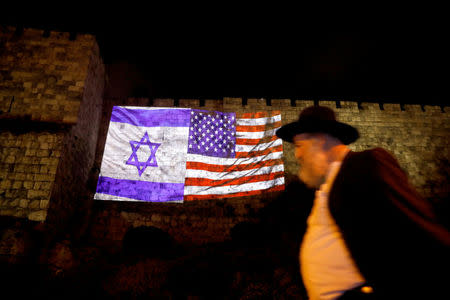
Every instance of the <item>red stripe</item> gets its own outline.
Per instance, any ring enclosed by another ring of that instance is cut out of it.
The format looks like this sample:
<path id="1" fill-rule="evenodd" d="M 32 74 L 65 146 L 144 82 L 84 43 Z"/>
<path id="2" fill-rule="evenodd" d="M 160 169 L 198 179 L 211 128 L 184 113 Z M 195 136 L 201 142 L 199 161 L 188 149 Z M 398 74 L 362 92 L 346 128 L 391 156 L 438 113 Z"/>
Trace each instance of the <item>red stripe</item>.
<path id="1" fill-rule="evenodd" d="M 281 114 L 281 111 L 273 111 L 269 112 L 267 111 L 262 111 L 264 112 L 245 113 L 238 113 L 236 118 L 243 119 L 260 118 L 276 116 Z"/>
<path id="2" fill-rule="evenodd" d="M 269 192 L 281 191 L 284 190 L 284 183 L 283 185 L 279 185 L 268 189 L 251 191 L 234 193 L 222 195 L 223 194 L 203 195 L 185 195 L 184 198 L 185 201 L 202 200 L 207 200 L 223 198 L 238 197 L 256 195 Z"/>
<path id="3" fill-rule="evenodd" d="M 218 165 L 210 164 L 199 162 L 193 162 L 189 161 L 185 164 L 187 169 L 206 170 L 214 172 L 225 172 L 242 171 L 256 169 L 263 167 L 276 165 L 283 164 L 283 161 L 280 159 L 274 159 L 272 160 L 267 160 L 249 164 L 231 165 Z"/>
<path id="4" fill-rule="evenodd" d="M 284 176 L 284 171 L 267 174 L 256 175 L 237 178 L 228 179 L 222 180 L 214 180 L 202 178 L 186 178 L 185 182 L 185 186 L 209 186 L 213 187 L 222 186 L 238 185 L 248 183 L 256 182 L 273 180 Z"/>
<path id="5" fill-rule="evenodd" d="M 236 132 L 257 132 L 264 131 L 276 128 L 281 126 L 282 125 L 281 121 L 277 121 L 279 122 L 271 123 L 267 123 L 263 125 L 240 125 L 236 126 Z"/>
<path id="6" fill-rule="evenodd" d="M 268 149 L 263 150 L 259 151 L 243 152 L 236 152 L 236 158 L 243 158 L 260 156 L 265 155 L 270 153 L 279 152 L 283 151 L 283 145 L 279 145 L 277 146 L 268 148 Z"/>

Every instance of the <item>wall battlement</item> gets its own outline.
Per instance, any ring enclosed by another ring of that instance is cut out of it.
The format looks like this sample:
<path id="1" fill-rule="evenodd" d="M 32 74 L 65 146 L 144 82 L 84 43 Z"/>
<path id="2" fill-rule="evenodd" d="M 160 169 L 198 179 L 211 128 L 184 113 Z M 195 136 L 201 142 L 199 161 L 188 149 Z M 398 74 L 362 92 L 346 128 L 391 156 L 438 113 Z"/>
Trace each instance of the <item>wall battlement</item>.
<path id="1" fill-rule="evenodd" d="M 247 109 L 276 110 L 284 109 L 289 110 L 302 109 L 308 106 L 317 104 L 329 107 L 338 112 L 340 110 L 351 110 L 360 111 L 364 110 L 394 112 L 423 112 L 424 115 L 432 113 L 450 113 L 450 106 L 429 105 L 415 104 L 387 103 L 380 102 L 378 103 L 361 101 L 323 100 L 313 101 L 315 100 L 289 99 L 280 99 L 274 98 L 270 99 L 264 98 L 233 98 L 225 97 L 221 99 L 187 99 L 157 98 L 152 100 L 145 98 L 129 98 L 126 102 L 134 102 L 141 99 L 141 105 L 160 107 L 191 107 L 193 108 L 202 107 L 206 108 L 211 107 L 229 107 L 229 106 L 246 108 Z"/>
<path id="2" fill-rule="evenodd" d="M 51 41 L 69 42 L 77 39 L 77 43 L 81 42 L 81 43 L 85 42 L 89 43 L 95 41 L 95 36 L 88 34 L 77 34 L 75 39 L 71 37 L 71 32 L 65 32 L 52 30 L 48 30 L 32 28 L 25 28 L 10 26 L 6 26 L 1 28 L 0 27 L 0 31 L 4 37 L 9 38 L 13 38 L 13 37 L 26 39 L 29 40 L 36 40 L 41 41 L 42 38 Z"/>

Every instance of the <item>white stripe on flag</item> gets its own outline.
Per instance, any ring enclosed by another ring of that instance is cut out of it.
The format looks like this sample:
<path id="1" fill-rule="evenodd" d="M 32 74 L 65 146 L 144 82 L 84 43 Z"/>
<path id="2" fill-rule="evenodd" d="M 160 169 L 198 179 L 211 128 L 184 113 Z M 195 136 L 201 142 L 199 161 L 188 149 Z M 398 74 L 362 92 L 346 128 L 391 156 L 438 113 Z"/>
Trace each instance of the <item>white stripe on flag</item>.
<path id="1" fill-rule="evenodd" d="M 200 186 L 185 186 L 184 195 L 221 195 L 258 190 L 262 190 L 270 188 L 276 186 L 284 184 L 284 177 L 280 177 L 273 180 L 257 182 L 248 183 L 244 184 L 223 186 L 214 187 Z"/>
<path id="2" fill-rule="evenodd" d="M 141 200 L 140 200 L 124 197 L 119 196 L 100 193 L 96 193 L 94 196 L 94 199 L 97 200 L 109 200 L 122 201 L 141 202 L 143 201 Z M 179 201 L 168 201 L 166 202 L 178 203 L 182 203 L 183 201 L 181 200 Z"/>
<path id="3" fill-rule="evenodd" d="M 186 178 L 205 178 L 213 180 L 233 179 L 237 178 L 242 177 L 257 175 L 267 174 L 284 171 L 284 167 L 282 163 L 274 166 L 267 167 L 263 167 L 256 169 L 242 171 L 226 172 L 215 172 L 203 170 L 189 169 L 186 170 Z"/>
<path id="4" fill-rule="evenodd" d="M 263 143 L 255 145 L 241 145 L 237 144 L 236 147 L 236 152 L 243 152 L 260 151 L 265 150 L 269 148 L 277 146 L 282 145 L 282 141 L 281 139 L 277 139 L 275 140 L 267 143 Z"/>
<path id="5" fill-rule="evenodd" d="M 236 132 L 236 138 L 245 139 L 260 139 L 264 137 L 270 136 L 274 136 L 275 135 L 275 131 L 281 127 L 277 127 L 277 128 L 265 131 L 259 132 Z"/>
<path id="6" fill-rule="evenodd" d="M 254 157 L 242 158 L 221 158 L 204 156 L 196 154 L 187 154 L 187 162 L 199 162 L 208 164 L 213 165 L 234 165 L 249 164 L 274 159 L 280 159 L 282 156 L 282 151 L 277 152 L 273 152 L 266 155 Z"/>

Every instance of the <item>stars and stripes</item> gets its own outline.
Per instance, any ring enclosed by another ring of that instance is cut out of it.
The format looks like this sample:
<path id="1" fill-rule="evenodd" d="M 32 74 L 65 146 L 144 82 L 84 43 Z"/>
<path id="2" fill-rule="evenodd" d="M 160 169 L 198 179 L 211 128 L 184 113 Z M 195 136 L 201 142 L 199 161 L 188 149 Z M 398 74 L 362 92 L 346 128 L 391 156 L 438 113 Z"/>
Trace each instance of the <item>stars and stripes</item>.
<path id="1" fill-rule="evenodd" d="M 275 130 L 281 126 L 281 116 L 279 112 L 260 112 L 258 113 L 244 113 L 236 116 L 235 141 L 229 143 L 235 148 L 235 157 L 210 157 L 188 153 L 187 159 L 184 194 L 184 200 L 195 200 L 253 195 L 264 192 L 284 189 L 284 168 L 282 158 L 282 141 L 275 136 Z"/>
<path id="2" fill-rule="evenodd" d="M 203 110 L 192 110 L 190 122 L 188 153 L 194 154 L 198 154 L 217 157 L 234 157 L 235 145 L 235 114 L 231 113 L 215 112 L 211 112 Z"/>

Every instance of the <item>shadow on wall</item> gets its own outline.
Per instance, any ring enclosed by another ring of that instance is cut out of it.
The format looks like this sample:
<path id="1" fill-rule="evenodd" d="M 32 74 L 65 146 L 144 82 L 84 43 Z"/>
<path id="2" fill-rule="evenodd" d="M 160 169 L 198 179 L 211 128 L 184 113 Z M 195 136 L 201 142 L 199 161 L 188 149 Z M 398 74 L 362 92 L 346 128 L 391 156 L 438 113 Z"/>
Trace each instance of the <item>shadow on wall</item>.
<path id="1" fill-rule="evenodd" d="M 149 258 L 154 258 L 169 259 L 177 256 L 177 246 L 171 236 L 166 232 L 158 228 L 150 226 L 141 226 L 129 229 L 123 238 L 122 247 L 123 254 L 127 257 L 131 257 L 138 260 Z"/>
<path id="2" fill-rule="evenodd" d="M 168 233 L 158 228 L 142 226 L 130 229 L 123 238 L 122 251 L 117 254 L 80 241 L 61 240 L 48 245 L 49 249 L 34 248 L 37 254 L 33 261 L 19 266 L 8 262 L 2 263 L 2 282 L 10 292 L 19 289 L 21 296 L 45 296 L 49 299 L 76 299 L 93 296 L 100 299 L 134 299 L 144 297 L 174 297 L 178 299 L 186 299 L 190 296 L 195 296 L 199 299 L 304 299 L 304 289 L 301 283 L 297 258 L 300 241 L 305 225 L 302 221 L 309 213 L 313 193 L 297 182 L 290 184 L 283 195 L 258 212 L 259 221 L 239 223 L 231 231 L 231 239 L 221 243 L 212 243 L 199 246 L 188 246 L 177 244 Z M 31 286 L 20 291 L 19 286 Z M 45 252 L 46 256 L 38 255 Z"/>
<path id="3" fill-rule="evenodd" d="M 449 182 L 450 176 L 450 160 L 442 155 L 443 154 L 438 154 L 435 160 L 439 163 L 435 164 L 439 167 L 436 173 L 437 177 L 432 180 L 427 180 L 424 187 L 430 189 L 433 196 L 431 199 L 428 199 L 434 206 L 441 222 L 448 228 L 450 228 L 450 186 Z M 439 177 L 439 180 L 435 179 Z"/>
<path id="4" fill-rule="evenodd" d="M 258 221 L 237 223 L 231 230 L 231 239 L 221 243 L 212 243 L 199 246 L 185 246 L 176 243 L 168 233 L 158 228 L 143 226 L 131 229 L 124 235 L 122 253 L 118 255 L 108 273 L 101 281 L 101 288 L 104 294 L 114 298 L 123 298 L 167 296 L 185 299 L 189 296 L 195 296 L 199 299 L 304 299 L 305 292 L 300 278 L 298 260 L 298 250 L 306 225 L 305 221 L 312 204 L 313 192 L 297 181 L 290 183 L 284 194 L 270 203 L 263 209 L 258 212 Z"/>

